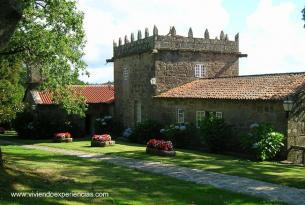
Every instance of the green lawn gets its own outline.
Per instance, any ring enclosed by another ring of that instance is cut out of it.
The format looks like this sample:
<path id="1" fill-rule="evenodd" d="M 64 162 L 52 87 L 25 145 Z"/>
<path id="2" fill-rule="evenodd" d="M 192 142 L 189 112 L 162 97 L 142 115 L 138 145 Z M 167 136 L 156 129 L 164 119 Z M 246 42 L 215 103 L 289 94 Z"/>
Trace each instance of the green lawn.
<path id="1" fill-rule="evenodd" d="M 172 163 L 177 165 L 196 168 L 225 174 L 241 176 L 279 184 L 300 188 L 305 188 L 305 168 L 300 166 L 286 165 L 275 162 L 257 162 L 241 159 L 235 157 L 187 150 L 177 150 L 177 156 L 173 158 L 169 157 L 163 157 L 147 155 L 145 152 L 145 146 L 143 145 L 134 144 L 123 142 L 119 142 L 114 146 L 102 148 L 91 148 L 89 139 L 84 140 L 79 140 L 72 143 L 53 143 L 50 141 L 18 141 L 24 143 L 33 143 L 39 145 L 69 149 L 78 150 L 95 153 L 100 153 L 116 155 L 133 158 L 140 159 L 157 161 L 165 163 Z M 0 136 L 0 138 L 11 139 L 17 140 L 16 137 L 11 138 L 11 136 Z"/>
<path id="2" fill-rule="evenodd" d="M 272 203 L 266 200 L 256 198 L 214 188 L 210 186 L 204 186 L 189 182 L 180 181 L 173 178 L 146 173 L 93 160 L 74 157 L 69 157 L 47 152 L 23 148 L 19 146 L 7 145 L 1 145 L 5 156 L 5 161 L 6 165 L 4 170 L 0 169 L 0 204 L 102 204 L 188 204 L 280 204 L 278 203 Z M 10 198 L 10 192 L 32 192 L 30 191 L 49 192 L 108 192 L 110 196 L 106 198 L 26 198 Z"/>

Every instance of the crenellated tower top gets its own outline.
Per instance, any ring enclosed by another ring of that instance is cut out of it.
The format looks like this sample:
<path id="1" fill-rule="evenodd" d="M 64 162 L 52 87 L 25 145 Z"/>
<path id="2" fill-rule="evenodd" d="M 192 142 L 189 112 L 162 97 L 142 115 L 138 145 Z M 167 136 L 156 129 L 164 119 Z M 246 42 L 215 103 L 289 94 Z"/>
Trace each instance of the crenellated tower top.
<path id="1" fill-rule="evenodd" d="M 150 37 L 148 28 L 145 28 L 145 34 L 143 39 L 141 31 L 140 29 L 137 35 L 137 39 L 135 40 L 133 32 L 130 36 L 130 41 L 125 34 L 124 41 L 124 45 L 120 37 L 118 44 L 114 41 L 113 46 L 113 59 L 107 61 L 113 61 L 114 59 L 135 54 L 139 54 L 145 52 L 152 51 L 155 53 L 162 50 L 184 51 L 205 52 L 217 53 L 230 54 L 235 54 L 240 57 L 244 57 L 247 55 L 239 53 L 239 34 L 235 34 L 235 38 L 233 41 L 229 40 L 228 35 L 221 31 L 219 36 L 214 39 L 211 39 L 208 29 L 206 29 L 202 38 L 197 38 L 193 37 L 193 33 L 192 28 L 189 29 L 187 37 L 181 36 L 176 34 L 176 30 L 174 26 L 170 27 L 170 32 L 166 35 L 158 35 L 158 29 L 155 25 L 153 28 L 153 35 Z"/>

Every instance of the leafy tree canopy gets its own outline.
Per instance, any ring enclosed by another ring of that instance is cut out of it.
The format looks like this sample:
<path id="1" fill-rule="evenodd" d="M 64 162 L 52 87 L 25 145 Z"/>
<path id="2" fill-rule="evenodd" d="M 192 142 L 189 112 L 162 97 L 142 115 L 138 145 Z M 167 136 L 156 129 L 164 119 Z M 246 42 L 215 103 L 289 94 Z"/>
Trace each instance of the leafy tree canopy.
<path id="1" fill-rule="evenodd" d="M 15 76 L 8 80 L 12 85 L 17 86 L 16 83 L 20 85 L 24 76 L 24 70 L 31 71 L 38 71 L 42 78 L 38 89 L 48 89 L 55 93 L 54 100 L 60 104 L 68 113 L 83 115 L 85 110 L 84 99 L 69 90 L 67 85 L 75 84 L 80 73 L 85 72 L 86 65 L 82 59 L 84 54 L 83 51 L 85 44 L 85 34 L 83 28 L 83 13 L 77 10 L 76 0 L 23 0 L 23 16 L 17 27 L 15 32 L 6 48 L 0 52 L 0 69 L 2 73 L 14 66 L 20 66 L 18 74 L 10 74 Z M 4 92 L 8 93 L 9 85 Z M 20 80 L 12 80 L 19 76 Z M 7 82 L 2 81 L 1 84 L 5 85 Z M 0 77 L 1 82 L 4 77 Z"/>
<path id="2" fill-rule="evenodd" d="M 303 18 L 302 18 L 305 22 L 305 6 L 303 10 L 302 9 Z M 305 23 L 304 26 L 305 28 Z"/>

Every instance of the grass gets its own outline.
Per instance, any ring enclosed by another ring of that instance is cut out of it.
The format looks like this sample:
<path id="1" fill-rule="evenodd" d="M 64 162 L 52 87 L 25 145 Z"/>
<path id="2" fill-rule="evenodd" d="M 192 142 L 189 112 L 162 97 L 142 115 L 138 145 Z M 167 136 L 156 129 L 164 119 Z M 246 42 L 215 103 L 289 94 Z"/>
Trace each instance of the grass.
<path id="1" fill-rule="evenodd" d="M 53 143 L 49 140 L 39 141 L 23 140 L 19 140 L 14 136 L 7 136 L 2 135 L 0 139 L 14 139 L 14 141 L 31 144 L 32 143 L 39 145 L 66 149 L 77 150 L 93 153 L 101 153 L 121 156 L 138 159 L 156 161 L 164 163 L 170 163 L 182 166 L 195 168 L 226 174 L 246 177 L 263 181 L 299 188 L 305 188 L 305 168 L 300 166 L 287 165 L 276 162 L 256 162 L 235 157 L 187 150 L 177 150 L 177 156 L 173 158 L 171 157 L 163 157 L 148 155 L 145 152 L 145 146 L 143 145 L 134 144 L 123 142 L 119 142 L 114 146 L 102 148 L 97 147 L 97 148 L 90 147 L 90 143 L 89 139 L 84 139 L 76 141 L 72 143 Z"/>
<path id="2" fill-rule="evenodd" d="M 0 170 L 0 204 L 102 204 L 133 204 L 137 205 L 144 204 L 210 204 L 281 204 L 257 198 L 214 188 L 210 186 L 205 186 L 179 180 L 173 178 L 146 173 L 123 167 L 107 164 L 103 162 L 93 160 L 61 155 L 37 150 L 27 149 L 14 145 L 1 145 L 5 158 L 5 168 Z M 10 192 L 33 192 L 50 192 L 108 192 L 110 197 L 104 198 L 14 198 L 10 197 Z"/>

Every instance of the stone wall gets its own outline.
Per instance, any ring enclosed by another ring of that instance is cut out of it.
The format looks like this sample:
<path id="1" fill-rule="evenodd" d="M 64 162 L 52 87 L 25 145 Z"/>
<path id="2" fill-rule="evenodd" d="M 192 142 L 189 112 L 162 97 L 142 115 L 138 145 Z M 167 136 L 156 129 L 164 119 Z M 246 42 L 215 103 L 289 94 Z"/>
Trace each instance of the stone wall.
<path id="1" fill-rule="evenodd" d="M 141 106 L 142 120 L 149 119 L 155 110 L 152 100 L 153 96 L 174 87 L 178 86 L 196 79 L 194 70 L 195 64 L 204 64 L 207 71 L 206 77 L 238 76 L 239 40 L 237 35 L 234 41 L 230 41 L 227 36 L 222 31 L 218 39 L 210 39 L 208 31 L 206 30 L 204 38 L 194 38 L 190 29 L 188 37 L 176 35 L 175 29 L 171 28 L 169 35 L 158 35 L 158 30 L 154 26 L 153 36 L 149 36 L 148 29 L 145 30 L 145 35 L 143 39 L 140 30 L 138 33 L 138 39 L 134 40 L 134 34 L 131 34 L 130 41 L 126 35 L 123 43 L 120 37 L 118 45 L 114 42 L 113 48 L 113 52 L 115 93 L 115 116 L 118 121 L 122 122 L 125 127 L 134 127 L 136 119 L 135 105 L 140 102 Z M 128 80 L 123 80 L 123 68 L 128 68 Z M 150 79 L 156 78 L 156 84 L 151 86 Z"/>
<path id="2" fill-rule="evenodd" d="M 206 76 L 203 78 L 211 78 L 229 76 L 239 76 L 239 67 L 238 58 L 236 55 L 215 53 L 211 52 L 209 53 L 203 52 L 181 51 L 160 51 L 156 56 L 155 66 L 156 70 L 157 93 L 161 93 L 171 88 L 173 88 L 192 81 L 197 79 L 194 74 L 195 74 L 195 64 L 203 64 L 206 70 Z"/>
<path id="3" fill-rule="evenodd" d="M 186 37 L 173 35 L 167 36 L 162 36 L 162 35 L 156 37 L 155 44 L 154 48 L 158 50 L 168 50 L 191 51 L 203 52 L 226 53 L 233 53 L 235 54 L 239 52 L 239 48 L 238 39 L 235 40 L 237 41 L 230 41 L 227 39 L 221 38 L 219 39 L 201 38 Z"/>
<path id="4" fill-rule="evenodd" d="M 158 110 L 162 110 L 162 112 L 156 112 L 154 116 L 159 122 L 168 124 L 169 123 L 174 123 L 177 121 L 176 116 L 177 109 L 183 109 L 185 113 L 185 122 L 196 123 L 196 111 L 222 112 L 224 120 L 229 124 L 233 125 L 234 128 L 239 132 L 249 131 L 248 130 L 251 124 L 258 123 L 272 123 L 276 130 L 282 133 L 287 134 L 287 121 L 286 114 L 283 109 L 283 104 L 279 101 L 248 101 L 226 100 L 215 100 L 193 99 L 162 99 L 154 98 Z"/>
<path id="5" fill-rule="evenodd" d="M 191 29 L 190 29 L 188 37 L 177 35 L 174 27 L 171 28 L 168 35 L 158 35 L 158 29 L 154 26 L 153 36 L 149 36 L 148 28 L 145 29 L 145 37 L 142 39 L 141 31 L 138 32 L 137 40 L 134 39 L 134 35 L 133 32 L 130 36 L 130 41 L 125 34 L 124 43 L 120 37 L 119 43 L 114 42 L 113 47 L 113 55 L 114 59 L 132 55 L 136 54 L 140 54 L 149 51 L 168 50 L 175 51 L 173 50 L 186 51 L 200 52 L 217 53 L 224 53 L 237 55 L 241 53 L 239 53 L 239 35 L 237 34 L 234 41 L 230 41 L 227 35 L 222 31 L 221 32 L 219 38 L 210 39 L 208 30 L 205 31 L 204 37 L 200 38 L 194 38 Z"/>
<path id="6" fill-rule="evenodd" d="M 124 127 L 131 127 L 135 125 L 135 103 L 137 102 L 141 103 L 142 111 L 142 119 L 146 119 L 149 118 L 151 112 L 152 104 L 151 100 L 154 93 L 154 87 L 150 84 L 150 80 L 154 75 L 154 66 L 153 55 L 150 53 L 143 53 L 117 59 L 114 63 L 115 101 L 115 115 L 116 119 L 123 123 Z M 128 79 L 124 81 L 123 72 L 124 67 L 128 69 Z"/>
<path id="7" fill-rule="evenodd" d="M 305 147 L 305 92 L 301 92 L 296 96 L 292 97 L 292 98 L 294 102 L 293 110 L 289 113 L 288 130 L 288 139 L 287 148 L 289 152 L 288 153 L 288 160 L 293 162 L 296 163 L 305 163 L 304 160 L 304 151 L 301 150 L 291 149 L 291 146 L 298 146 Z"/>

